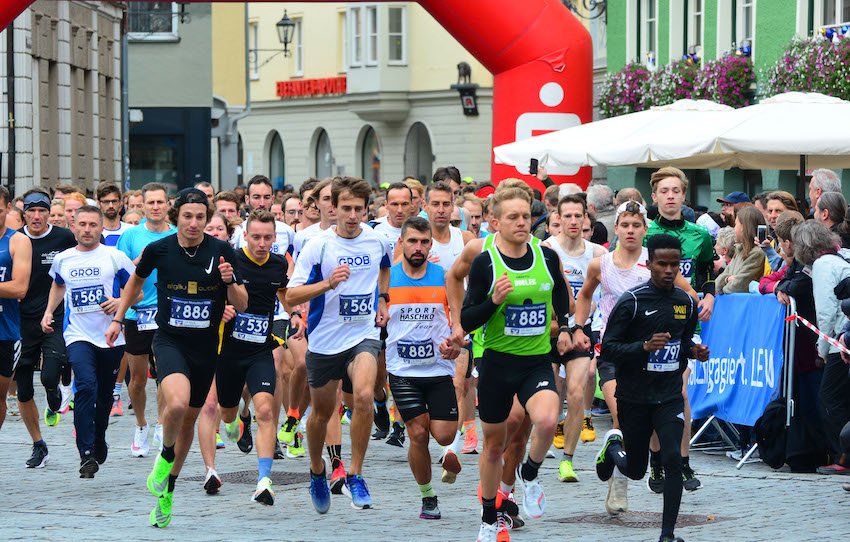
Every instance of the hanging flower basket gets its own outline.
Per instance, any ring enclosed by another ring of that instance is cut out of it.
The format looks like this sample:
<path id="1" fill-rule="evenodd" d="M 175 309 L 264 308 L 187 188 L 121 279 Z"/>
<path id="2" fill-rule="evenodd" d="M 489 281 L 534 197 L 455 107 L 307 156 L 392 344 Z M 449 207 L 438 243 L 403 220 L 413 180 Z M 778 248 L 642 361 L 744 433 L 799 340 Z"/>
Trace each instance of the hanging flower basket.
<path id="1" fill-rule="evenodd" d="M 783 54 L 765 74 L 764 95 L 770 96 L 790 91 L 815 92 L 836 97 L 845 100 L 850 100 L 850 38 L 846 37 L 838 39 L 825 39 L 821 37 L 805 39 L 796 39 L 791 42 Z"/>

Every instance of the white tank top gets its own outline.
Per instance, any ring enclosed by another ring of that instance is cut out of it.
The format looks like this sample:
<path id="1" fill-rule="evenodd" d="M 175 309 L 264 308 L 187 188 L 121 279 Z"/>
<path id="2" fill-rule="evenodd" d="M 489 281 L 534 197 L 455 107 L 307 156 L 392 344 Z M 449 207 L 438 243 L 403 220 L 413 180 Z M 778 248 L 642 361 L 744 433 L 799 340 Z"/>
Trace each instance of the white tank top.
<path id="1" fill-rule="evenodd" d="M 608 252 L 603 255 L 600 262 L 602 295 L 599 305 L 602 316 L 602 328 L 600 332 L 600 337 L 604 336 L 605 327 L 611 312 L 619 299 L 628 290 L 645 282 L 650 279 L 650 272 L 647 266 L 648 252 L 646 248 L 642 247 L 640 257 L 637 263 L 629 269 L 621 269 L 613 261 L 614 252 Z"/>
<path id="2" fill-rule="evenodd" d="M 572 256 L 566 252 L 556 238 L 550 237 L 544 244 L 555 251 L 561 261 L 566 281 L 570 286 L 572 290 L 574 299 L 576 299 L 584 283 L 587 270 L 590 263 L 593 258 L 594 249 L 596 245 L 584 239 L 584 250 L 582 254 L 578 256 Z M 574 315 L 569 317 L 569 326 L 575 325 Z"/>
<path id="3" fill-rule="evenodd" d="M 462 231 L 458 228 L 449 225 L 450 235 L 450 239 L 448 243 L 444 244 L 439 242 L 433 238 L 432 247 L 429 254 L 439 256 L 437 264 L 442 267 L 446 272 L 452 266 L 455 261 L 460 255 L 464 247 Z"/>

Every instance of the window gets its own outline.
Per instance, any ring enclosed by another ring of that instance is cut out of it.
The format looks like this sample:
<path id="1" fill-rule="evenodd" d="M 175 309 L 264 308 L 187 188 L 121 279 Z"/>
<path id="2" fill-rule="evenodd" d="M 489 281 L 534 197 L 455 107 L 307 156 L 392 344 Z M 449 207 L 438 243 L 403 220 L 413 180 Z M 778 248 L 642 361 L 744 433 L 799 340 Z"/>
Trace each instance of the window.
<path id="1" fill-rule="evenodd" d="M 740 0 L 738 4 L 737 25 L 737 46 L 740 47 L 745 40 L 749 40 L 751 45 L 754 43 L 755 9 L 755 0 Z"/>
<path id="2" fill-rule="evenodd" d="M 349 54 L 348 49 L 348 37 L 350 33 L 347 24 L 349 19 L 345 11 L 343 11 L 338 14 L 338 23 L 339 35 L 341 39 L 337 53 L 337 58 L 339 69 L 339 73 L 343 73 L 347 72 Z"/>
<path id="3" fill-rule="evenodd" d="M 249 55 L 250 77 L 253 81 L 259 79 L 259 55 L 258 51 L 259 47 L 258 30 L 258 22 L 251 22 L 249 25 L 249 42 L 251 51 Z"/>
<path id="4" fill-rule="evenodd" d="M 293 43 L 294 50 L 295 76 L 304 76 L 304 70 L 303 45 L 302 20 L 300 19 L 295 19 L 294 38 L 294 45 Z"/>
<path id="5" fill-rule="evenodd" d="M 657 0 L 640 0 L 640 27 L 639 38 L 640 46 L 639 50 L 640 54 L 640 59 L 648 66 L 654 66 L 656 62 L 657 48 L 657 27 L 658 19 Z"/>
<path id="6" fill-rule="evenodd" d="M 589 20 L 589 29 L 591 36 L 593 49 L 594 69 L 604 69 L 607 65 L 607 26 L 603 17 L 598 17 Z"/>
<path id="7" fill-rule="evenodd" d="M 279 133 L 274 132 L 270 143 L 269 152 L 269 177 L 274 186 L 283 186 L 285 178 L 284 147 Z"/>
<path id="8" fill-rule="evenodd" d="M 178 39 L 178 7 L 175 2 L 165 1 L 154 1 L 152 2 L 131 2 L 127 4 L 128 14 L 128 39 L 135 41 L 173 41 Z"/>
<path id="9" fill-rule="evenodd" d="M 815 10 L 815 20 L 819 26 L 829 26 L 842 25 L 850 23 L 850 0 L 821 0 L 816 3 Z"/>
<path id="10" fill-rule="evenodd" d="M 704 29 L 703 24 L 704 0 L 692 0 L 689 4 L 690 12 L 688 16 L 688 47 L 701 47 L 703 44 L 703 35 Z"/>
<path id="11" fill-rule="evenodd" d="M 381 153 L 380 144 L 374 129 L 372 127 L 368 127 L 363 139 L 361 151 L 361 165 L 362 177 L 375 186 L 381 185 Z"/>
<path id="12" fill-rule="evenodd" d="M 388 64 L 400 64 L 402 65 L 407 63 L 405 42 L 406 28 L 406 7 L 388 7 Z"/>
<path id="13" fill-rule="evenodd" d="M 316 178 L 321 179 L 332 177 L 333 173 L 333 156 L 330 141 L 327 133 L 324 129 L 320 129 L 316 140 L 315 155 L 315 164 Z"/>
<path id="14" fill-rule="evenodd" d="M 350 38 L 350 66 L 355 68 L 363 65 L 362 26 L 362 7 L 351 8 L 349 18 L 351 25 L 349 34 Z"/>
<path id="15" fill-rule="evenodd" d="M 430 137 L 427 128 L 420 122 L 416 122 L 411 127 L 406 137 L 404 161 L 404 174 L 413 176 L 425 185 L 432 175 L 434 159 Z"/>
<path id="16" fill-rule="evenodd" d="M 366 7 L 366 49 L 367 53 L 366 60 L 367 65 L 377 65 L 378 61 L 378 20 L 377 7 L 375 6 Z"/>

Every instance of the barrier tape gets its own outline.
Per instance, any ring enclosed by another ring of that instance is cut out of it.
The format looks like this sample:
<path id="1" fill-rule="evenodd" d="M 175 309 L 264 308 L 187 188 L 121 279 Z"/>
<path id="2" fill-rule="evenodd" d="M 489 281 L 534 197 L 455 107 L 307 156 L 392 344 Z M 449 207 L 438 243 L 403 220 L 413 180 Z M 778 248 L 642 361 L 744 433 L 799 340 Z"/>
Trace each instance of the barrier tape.
<path id="1" fill-rule="evenodd" d="M 787 322 L 797 320 L 831 345 L 837 348 L 846 354 L 850 355 L 850 350 L 839 341 L 831 337 L 824 333 L 807 320 L 798 314 L 793 314 L 785 318 Z"/>

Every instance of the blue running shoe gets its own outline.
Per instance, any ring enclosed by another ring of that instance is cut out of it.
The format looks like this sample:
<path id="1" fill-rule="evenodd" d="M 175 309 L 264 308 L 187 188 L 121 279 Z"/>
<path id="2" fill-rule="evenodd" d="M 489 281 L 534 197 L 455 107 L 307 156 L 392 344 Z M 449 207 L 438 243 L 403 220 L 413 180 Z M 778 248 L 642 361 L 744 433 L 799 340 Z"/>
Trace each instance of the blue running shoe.
<path id="1" fill-rule="evenodd" d="M 321 514 L 327 513 L 331 504 L 331 496 L 325 474 L 316 475 L 310 471 L 310 486 L 309 490 L 313 505 L 317 512 Z"/>
<path id="2" fill-rule="evenodd" d="M 343 490 L 352 500 L 351 506 L 356 509 L 370 509 L 372 506 L 372 500 L 367 486 L 365 481 L 361 475 L 352 475 L 347 478 L 346 485 Z"/>

